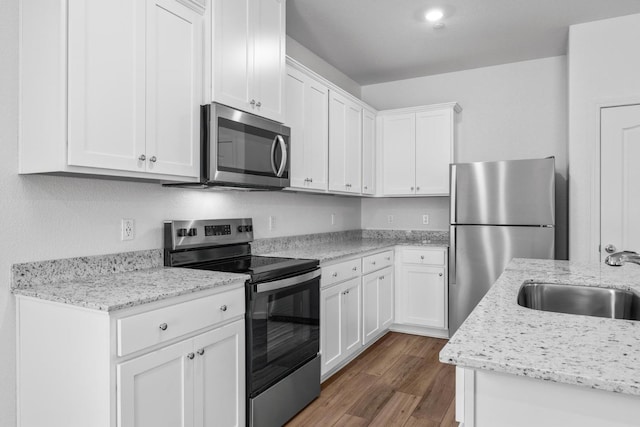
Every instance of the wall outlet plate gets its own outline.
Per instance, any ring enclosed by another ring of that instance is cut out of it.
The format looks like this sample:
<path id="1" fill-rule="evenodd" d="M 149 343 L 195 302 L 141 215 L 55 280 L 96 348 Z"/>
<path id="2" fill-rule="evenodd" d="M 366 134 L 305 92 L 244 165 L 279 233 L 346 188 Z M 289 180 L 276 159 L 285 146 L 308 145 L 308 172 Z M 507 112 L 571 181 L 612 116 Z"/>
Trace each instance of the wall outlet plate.
<path id="1" fill-rule="evenodd" d="M 425 225 L 429 224 L 429 216 L 428 214 L 424 214 L 423 216 L 422 214 L 422 224 Z"/>
<path id="2" fill-rule="evenodd" d="M 336 215 L 337 214 L 333 213 L 331 215 L 331 225 L 335 225 L 336 221 Z"/>
<path id="3" fill-rule="evenodd" d="M 132 219 L 122 219 L 121 224 L 121 240 L 125 241 L 128 240 L 133 240 L 134 238 L 135 231 L 134 224 L 134 220 Z"/>
<path id="4" fill-rule="evenodd" d="M 276 220 L 275 216 L 269 216 L 269 230 L 271 231 L 275 229 L 276 225 Z"/>
<path id="5" fill-rule="evenodd" d="M 393 223 L 394 219 L 394 215 L 388 215 L 387 218 L 388 223 L 391 223 L 389 224 Z"/>

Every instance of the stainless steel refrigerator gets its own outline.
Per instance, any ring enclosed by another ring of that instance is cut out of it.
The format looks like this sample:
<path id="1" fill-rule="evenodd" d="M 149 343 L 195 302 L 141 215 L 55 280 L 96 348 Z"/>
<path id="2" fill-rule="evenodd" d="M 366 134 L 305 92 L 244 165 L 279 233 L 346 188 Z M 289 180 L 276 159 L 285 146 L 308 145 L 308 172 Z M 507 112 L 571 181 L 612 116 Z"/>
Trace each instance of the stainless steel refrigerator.
<path id="1" fill-rule="evenodd" d="M 451 164 L 450 169 L 450 244 L 449 269 L 449 336 L 453 335 L 503 271 L 512 258 L 534 258 L 553 259 L 555 252 L 554 228 L 555 224 L 555 173 L 554 158 Z"/>

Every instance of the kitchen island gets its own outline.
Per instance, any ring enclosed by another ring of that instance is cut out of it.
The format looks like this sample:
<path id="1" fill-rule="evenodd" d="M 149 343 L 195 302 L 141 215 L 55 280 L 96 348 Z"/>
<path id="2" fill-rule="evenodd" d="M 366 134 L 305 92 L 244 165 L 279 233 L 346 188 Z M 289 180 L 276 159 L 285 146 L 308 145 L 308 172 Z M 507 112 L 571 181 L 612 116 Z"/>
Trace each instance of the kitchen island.
<path id="1" fill-rule="evenodd" d="M 525 280 L 631 290 L 640 293 L 640 265 L 628 264 L 622 267 L 561 261 L 514 259 L 491 289 L 440 353 L 440 361 L 456 365 L 456 417 L 463 427 L 538 426 L 640 426 L 640 322 L 533 310 L 517 305 L 517 293 Z"/>

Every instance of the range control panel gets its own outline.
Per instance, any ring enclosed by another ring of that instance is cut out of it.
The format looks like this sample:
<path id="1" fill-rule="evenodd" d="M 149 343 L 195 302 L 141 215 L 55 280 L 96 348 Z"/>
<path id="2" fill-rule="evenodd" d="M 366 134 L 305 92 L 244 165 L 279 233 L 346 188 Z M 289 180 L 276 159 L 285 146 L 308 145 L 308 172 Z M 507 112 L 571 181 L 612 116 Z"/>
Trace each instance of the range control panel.
<path id="1" fill-rule="evenodd" d="M 240 218 L 242 219 L 188 220 L 180 220 L 166 221 L 164 226 L 165 240 L 165 249 L 185 249 L 197 247 L 214 246 L 243 243 L 248 243 L 253 241 L 253 227 L 251 218 Z"/>

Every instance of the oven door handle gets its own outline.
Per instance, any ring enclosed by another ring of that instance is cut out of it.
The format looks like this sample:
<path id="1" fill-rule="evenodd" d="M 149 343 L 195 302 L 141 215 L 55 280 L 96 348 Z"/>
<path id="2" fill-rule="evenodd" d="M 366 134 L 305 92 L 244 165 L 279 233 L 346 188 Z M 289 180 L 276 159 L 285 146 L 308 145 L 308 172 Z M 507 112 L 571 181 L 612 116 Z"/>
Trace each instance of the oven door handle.
<path id="1" fill-rule="evenodd" d="M 293 286 L 298 285 L 307 281 L 320 277 L 321 273 L 320 268 L 315 270 L 301 275 L 279 280 L 263 283 L 255 285 L 256 293 L 273 292 L 271 291 L 279 290 Z"/>

